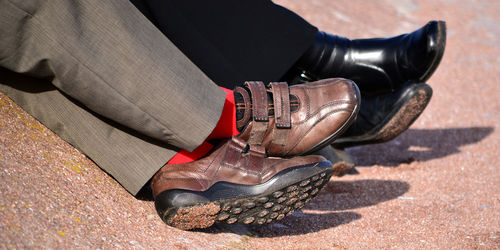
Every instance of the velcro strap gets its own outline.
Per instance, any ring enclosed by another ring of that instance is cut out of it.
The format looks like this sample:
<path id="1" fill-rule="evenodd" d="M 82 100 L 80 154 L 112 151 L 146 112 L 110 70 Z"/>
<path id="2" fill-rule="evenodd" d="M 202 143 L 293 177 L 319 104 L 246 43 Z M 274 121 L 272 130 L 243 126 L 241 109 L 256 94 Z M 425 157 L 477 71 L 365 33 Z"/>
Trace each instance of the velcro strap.
<path id="1" fill-rule="evenodd" d="M 257 81 L 248 81 L 250 82 L 245 82 L 245 84 L 251 92 L 252 103 L 253 107 L 253 115 L 254 121 L 261 122 L 265 122 L 269 121 L 267 95 L 265 86 L 263 82 Z"/>
<path id="2" fill-rule="evenodd" d="M 245 170 L 255 172 L 253 173 L 261 174 L 262 170 L 265 165 L 263 162 L 265 158 L 265 148 L 262 146 L 251 145 L 250 147 L 250 151 L 244 156 L 246 161 L 246 163 Z"/>
<path id="3" fill-rule="evenodd" d="M 250 136 L 248 140 L 248 144 L 253 145 L 262 145 L 262 143 L 265 137 L 266 133 L 268 129 L 268 122 L 255 122 L 252 124 L 252 128 L 250 132 Z"/>
<path id="4" fill-rule="evenodd" d="M 251 145 L 250 148 L 250 152 L 255 155 L 261 157 L 265 157 L 266 152 L 264 147 L 260 145 Z"/>
<path id="5" fill-rule="evenodd" d="M 291 128 L 291 115 L 290 106 L 289 91 L 288 84 L 284 82 L 272 82 L 271 84 L 274 102 L 274 110 L 275 118 L 276 122 L 275 123 L 277 128 Z"/>
<path id="6" fill-rule="evenodd" d="M 269 148 L 273 148 L 278 147 L 280 152 L 283 154 L 284 154 L 285 147 L 288 137 L 288 135 L 290 131 L 289 129 L 274 129 L 273 132 L 273 140 L 271 141 L 272 147 Z"/>

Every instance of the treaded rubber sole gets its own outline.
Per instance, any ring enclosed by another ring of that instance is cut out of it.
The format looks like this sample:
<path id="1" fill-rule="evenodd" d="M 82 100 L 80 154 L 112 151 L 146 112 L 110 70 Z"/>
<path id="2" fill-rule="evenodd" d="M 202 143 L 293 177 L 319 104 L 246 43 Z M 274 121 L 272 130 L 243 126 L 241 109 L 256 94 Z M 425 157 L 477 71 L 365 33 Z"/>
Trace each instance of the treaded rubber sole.
<path id="1" fill-rule="evenodd" d="M 350 171 L 355 167 L 354 161 L 345 150 L 335 148 L 332 146 L 326 147 L 319 150 L 312 154 L 319 155 L 324 157 L 332 163 L 333 172 L 333 176 L 341 176 Z"/>
<path id="2" fill-rule="evenodd" d="M 333 147 L 336 148 L 342 148 L 361 145 L 377 143 L 382 143 L 393 139 L 408 129 L 424 110 L 428 104 L 432 96 L 432 88 L 428 85 L 424 83 L 417 83 L 407 92 L 406 92 L 401 100 L 396 103 L 395 108 L 388 114 L 386 119 L 370 131 L 362 135 L 349 137 L 341 138 L 334 142 Z"/>
<path id="3" fill-rule="evenodd" d="M 329 180 L 333 172 L 330 164 L 329 167 L 324 169 L 311 176 L 306 177 L 284 186 L 277 188 L 274 184 L 280 178 L 287 178 L 282 176 L 275 176 L 266 182 L 271 187 L 261 194 L 253 195 L 246 197 L 233 198 L 202 202 L 196 204 L 177 207 L 173 206 L 165 209 L 157 208 L 160 216 L 166 224 L 180 229 L 187 230 L 197 228 L 206 228 L 211 226 L 216 223 L 221 223 L 232 224 L 237 223 L 259 225 L 282 219 L 287 216 L 292 214 L 295 210 L 302 208 L 305 204 L 315 197 Z"/>

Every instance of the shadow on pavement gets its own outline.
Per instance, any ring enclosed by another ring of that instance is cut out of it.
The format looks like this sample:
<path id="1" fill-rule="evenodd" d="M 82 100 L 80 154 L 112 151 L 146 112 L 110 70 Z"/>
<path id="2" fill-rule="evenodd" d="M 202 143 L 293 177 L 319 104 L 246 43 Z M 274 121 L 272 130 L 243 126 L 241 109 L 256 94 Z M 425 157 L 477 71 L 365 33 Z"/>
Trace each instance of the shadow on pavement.
<path id="1" fill-rule="evenodd" d="M 390 200 L 394 199 L 404 194 L 409 190 L 410 186 L 407 182 L 392 180 L 386 180 L 366 179 L 368 180 L 344 181 L 339 181 L 335 180 L 328 183 L 317 199 L 312 200 L 304 209 L 310 210 L 337 211 L 348 210 L 371 206 Z"/>
<path id="2" fill-rule="evenodd" d="M 365 166 L 378 165 L 395 167 L 403 163 L 410 163 L 414 161 L 426 161 L 443 157 L 461 152 L 460 147 L 479 142 L 493 133 L 494 127 L 469 127 L 467 128 L 424 129 L 411 129 L 402 134 L 402 135 L 387 143 L 354 147 L 347 150 L 354 160 L 357 166 Z"/>
<path id="3" fill-rule="evenodd" d="M 293 215 L 289 216 L 282 220 L 275 223 L 268 224 L 261 227 L 255 227 L 254 232 L 260 237 L 278 237 L 285 236 L 302 235 L 327 229 L 350 223 L 351 222 L 359 219 L 363 216 L 354 212 L 331 212 L 316 214 L 306 212 L 295 212 Z"/>
<path id="4" fill-rule="evenodd" d="M 352 222 L 361 218 L 360 214 L 353 212 L 334 212 L 312 213 L 305 211 L 297 211 L 282 220 L 261 226 L 253 225 L 252 226 L 240 224 L 230 225 L 217 225 L 206 229 L 194 230 L 198 232 L 217 234 L 220 233 L 232 233 L 240 235 L 255 237 L 276 237 L 298 235 L 302 235 L 335 227 Z"/>
<path id="5" fill-rule="evenodd" d="M 348 211 L 341 211 L 360 208 L 375 205 L 379 203 L 394 199 L 406 193 L 409 189 L 410 185 L 406 182 L 390 180 L 381 180 L 370 179 L 366 180 L 346 181 L 330 181 L 317 197 L 304 207 L 302 212 L 297 212 L 281 221 L 256 229 L 256 232 L 262 237 L 273 237 L 289 235 L 300 235 L 315 232 L 349 223 L 362 218 L 359 213 Z"/>
<path id="6" fill-rule="evenodd" d="M 260 226 L 229 226 L 215 227 L 208 229 L 202 230 L 202 232 L 209 233 L 225 233 L 230 232 L 242 235 L 262 237 L 276 237 L 294 235 L 301 235 L 339 226 L 363 218 L 359 213 L 341 210 L 348 210 L 371 206 L 396 198 L 409 190 L 410 185 L 405 182 L 389 180 L 370 180 L 344 181 L 330 181 L 316 199 L 314 199 L 301 210 L 279 221 L 259 227 Z"/>

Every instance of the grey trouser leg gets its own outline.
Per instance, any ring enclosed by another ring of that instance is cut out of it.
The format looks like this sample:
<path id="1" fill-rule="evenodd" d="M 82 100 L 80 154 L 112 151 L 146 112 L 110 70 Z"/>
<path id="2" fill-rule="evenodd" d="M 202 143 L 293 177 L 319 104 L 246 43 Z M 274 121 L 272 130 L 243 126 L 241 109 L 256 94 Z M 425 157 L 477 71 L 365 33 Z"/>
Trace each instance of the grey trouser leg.
<path id="1" fill-rule="evenodd" d="M 0 66 L 16 72 L 39 78 L 48 79 L 57 89 L 44 89 L 40 91 L 26 91 L 26 80 L 12 79 L 4 71 L 0 77 L 0 89 L 49 128 L 85 153 L 101 167 L 117 179 L 129 191 L 134 195 L 160 167 L 173 156 L 178 148 L 189 150 L 196 148 L 210 134 L 217 122 L 224 103 L 224 93 L 197 68 L 128 1 L 112 0 L 101 1 L 97 0 L 0 0 Z M 121 125 L 116 126 L 97 117 L 101 116 Z M 33 81 L 34 87 L 40 87 L 40 81 Z M 167 143 L 171 148 L 157 145 Z M 80 107 L 76 102 L 80 103 L 87 108 Z M 162 143 L 152 143 L 155 139 Z M 71 97 L 76 103 L 65 97 Z"/>

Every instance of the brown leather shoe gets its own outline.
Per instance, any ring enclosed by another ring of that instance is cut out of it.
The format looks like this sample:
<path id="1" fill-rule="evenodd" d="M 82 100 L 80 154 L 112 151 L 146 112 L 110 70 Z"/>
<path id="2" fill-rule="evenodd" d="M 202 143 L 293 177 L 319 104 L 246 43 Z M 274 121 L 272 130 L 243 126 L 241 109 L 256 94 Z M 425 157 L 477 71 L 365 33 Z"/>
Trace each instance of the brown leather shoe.
<path id="1" fill-rule="evenodd" d="M 332 174 L 331 163 L 321 156 L 308 156 L 285 159 L 273 157 L 266 157 L 263 147 L 251 146 L 237 137 L 233 137 L 217 147 L 207 156 L 197 161 L 185 164 L 167 165 L 160 169 L 153 178 L 151 185 L 155 199 L 155 206 L 162 220 L 169 225 L 185 230 L 195 228 L 206 228 L 216 223 L 227 223 L 262 224 L 281 219 L 301 207 L 318 193 L 321 188 L 327 183 Z"/>
<path id="2" fill-rule="evenodd" d="M 245 112 L 243 118 L 237 121 L 237 127 L 242 128 L 239 137 L 252 145 L 262 145 L 270 156 L 285 156 L 304 155 L 316 151 L 329 144 L 347 129 L 356 116 L 360 105 L 359 91 L 355 83 L 347 79 L 335 78 L 288 87 L 287 83 L 270 83 L 269 89 L 261 82 L 246 82 L 244 87 L 236 87 L 235 96 L 240 94 L 244 102 L 236 104 L 238 109 L 250 110 L 252 112 Z M 268 104 L 269 100 L 273 103 Z"/>

